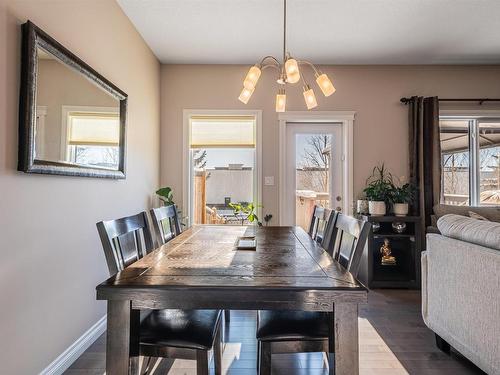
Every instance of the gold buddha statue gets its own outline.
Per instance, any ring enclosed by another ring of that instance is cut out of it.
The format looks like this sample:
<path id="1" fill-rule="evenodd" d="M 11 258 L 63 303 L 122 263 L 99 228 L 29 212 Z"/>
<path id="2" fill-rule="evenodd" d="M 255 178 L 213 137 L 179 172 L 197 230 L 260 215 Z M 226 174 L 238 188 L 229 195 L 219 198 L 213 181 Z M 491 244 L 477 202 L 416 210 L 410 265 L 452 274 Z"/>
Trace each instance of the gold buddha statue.
<path id="1" fill-rule="evenodd" d="M 381 261 L 382 265 L 395 265 L 396 263 L 396 258 L 393 256 L 391 254 L 390 242 L 389 239 L 385 238 L 384 240 L 384 244 L 381 246 L 380 251 L 382 255 L 382 259 Z"/>

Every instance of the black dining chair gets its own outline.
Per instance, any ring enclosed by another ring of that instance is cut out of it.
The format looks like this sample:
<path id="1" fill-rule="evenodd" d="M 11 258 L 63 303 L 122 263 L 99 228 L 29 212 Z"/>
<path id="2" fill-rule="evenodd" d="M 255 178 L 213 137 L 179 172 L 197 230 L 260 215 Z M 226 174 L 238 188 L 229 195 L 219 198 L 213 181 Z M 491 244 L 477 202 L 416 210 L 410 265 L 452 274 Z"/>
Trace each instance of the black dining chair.
<path id="1" fill-rule="evenodd" d="M 311 217 L 308 233 L 314 240 L 320 243 L 322 242 L 325 228 L 328 221 L 331 210 L 322 207 L 317 205 L 315 205 L 313 209 L 313 213 Z"/>
<path id="2" fill-rule="evenodd" d="M 260 310 L 258 314 L 257 329 L 258 351 L 257 356 L 259 375 L 271 375 L 271 355 L 277 353 L 324 352 L 328 354 L 334 352 L 334 339 L 331 327 L 333 320 L 333 313 L 298 311 L 292 310 L 288 311 Z M 359 262 L 368 237 L 370 223 L 335 212 L 333 212 L 325 230 L 325 235 L 329 236 L 328 243 L 324 243 L 325 249 L 344 267 L 355 276 L 359 269 Z"/>
<path id="3" fill-rule="evenodd" d="M 222 370 L 221 325 L 221 310 L 192 310 L 164 309 L 162 310 L 141 311 L 141 320 L 139 332 L 139 347 L 140 355 L 147 357 L 146 370 L 147 372 L 151 357 L 158 357 L 197 360 L 197 375 L 209 375 L 209 351 L 213 349 L 214 355 L 215 374 L 220 375 Z M 146 212 L 142 212 L 136 215 L 115 220 L 103 221 L 96 224 L 104 251 L 110 274 L 113 276 L 154 249 L 147 218 Z"/>
<path id="4" fill-rule="evenodd" d="M 166 243 L 173 238 L 181 233 L 181 227 L 179 222 L 178 213 L 175 205 L 169 205 L 151 209 L 150 214 L 156 239 L 158 246 L 160 246 Z"/>

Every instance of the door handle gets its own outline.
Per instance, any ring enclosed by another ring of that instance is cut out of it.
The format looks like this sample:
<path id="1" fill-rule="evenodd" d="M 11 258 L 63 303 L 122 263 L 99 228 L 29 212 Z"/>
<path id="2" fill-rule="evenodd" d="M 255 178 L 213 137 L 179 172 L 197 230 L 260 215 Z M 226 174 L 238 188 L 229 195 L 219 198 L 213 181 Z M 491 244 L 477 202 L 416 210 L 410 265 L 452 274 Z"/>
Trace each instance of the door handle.
<path id="1" fill-rule="evenodd" d="M 337 196 L 336 199 L 336 201 L 341 201 L 342 199 L 342 197 L 341 196 Z"/>

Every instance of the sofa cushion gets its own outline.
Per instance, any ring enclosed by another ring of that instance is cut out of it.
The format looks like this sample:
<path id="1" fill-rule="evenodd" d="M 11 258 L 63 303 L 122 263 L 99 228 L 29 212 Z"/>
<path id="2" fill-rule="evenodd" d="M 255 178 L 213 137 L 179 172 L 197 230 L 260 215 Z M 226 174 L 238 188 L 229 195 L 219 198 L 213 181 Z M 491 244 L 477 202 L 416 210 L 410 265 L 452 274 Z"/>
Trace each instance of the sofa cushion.
<path id="1" fill-rule="evenodd" d="M 500 250 L 500 223 L 474 219 L 460 215 L 448 214 L 439 218 L 437 224 L 438 228 L 442 235 L 494 249 Z"/>
<path id="2" fill-rule="evenodd" d="M 473 211 L 469 211 L 468 213 L 470 218 L 476 219 L 478 220 L 489 221 L 491 220 L 489 220 L 483 216 Z"/>
<path id="3" fill-rule="evenodd" d="M 500 222 L 500 207 L 482 207 L 460 206 L 438 204 L 433 207 L 434 214 L 439 218 L 447 214 L 453 214 L 465 216 L 469 216 L 469 211 L 472 211 L 482 216 L 491 221 Z"/>

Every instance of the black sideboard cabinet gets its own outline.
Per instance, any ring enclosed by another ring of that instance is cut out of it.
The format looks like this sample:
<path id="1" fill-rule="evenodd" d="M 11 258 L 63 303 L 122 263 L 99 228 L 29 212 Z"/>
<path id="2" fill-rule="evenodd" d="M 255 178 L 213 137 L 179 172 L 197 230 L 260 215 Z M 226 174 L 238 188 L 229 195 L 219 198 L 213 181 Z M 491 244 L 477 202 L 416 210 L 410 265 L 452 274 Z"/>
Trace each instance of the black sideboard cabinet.
<path id="1" fill-rule="evenodd" d="M 372 227 L 362 258 L 358 275 L 358 279 L 369 288 L 399 288 L 420 289 L 421 274 L 420 259 L 422 248 L 422 243 L 421 222 L 420 217 L 412 216 L 396 217 L 398 216 L 376 216 L 360 215 L 359 218 L 372 223 Z M 388 239 L 392 254 L 396 260 L 396 264 L 382 264 L 382 254 L 380 250 L 384 243 L 384 239 Z M 394 222 L 405 223 L 407 227 L 403 233 L 397 233 L 393 228 Z"/>

